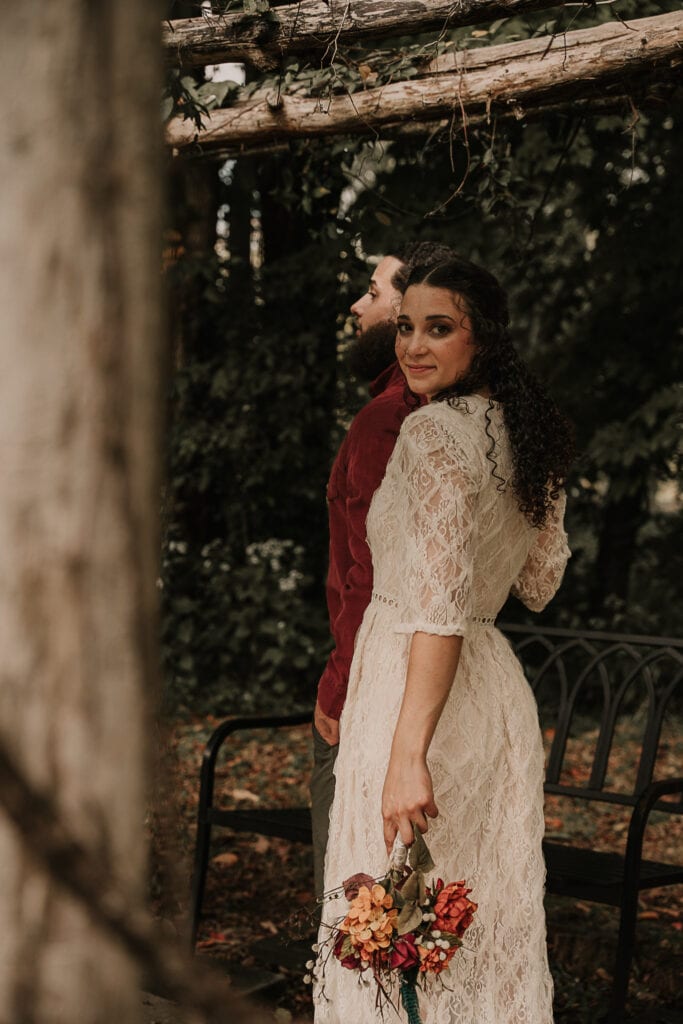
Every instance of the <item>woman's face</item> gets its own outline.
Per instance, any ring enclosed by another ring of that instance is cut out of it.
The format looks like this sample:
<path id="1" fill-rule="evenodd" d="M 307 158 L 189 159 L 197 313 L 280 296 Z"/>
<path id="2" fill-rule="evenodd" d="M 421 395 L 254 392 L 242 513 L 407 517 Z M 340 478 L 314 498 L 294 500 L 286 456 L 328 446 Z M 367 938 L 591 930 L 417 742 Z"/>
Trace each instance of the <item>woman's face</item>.
<path id="1" fill-rule="evenodd" d="M 409 287 L 404 296 L 397 322 L 396 356 L 409 387 L 416 394 L 425 396 L 429 400 L 463 376 L 469 368 L 473 358 L 475 347 L 468 314 L 463 301 L 447 289 L 431 287 L 425 283 Z"/>

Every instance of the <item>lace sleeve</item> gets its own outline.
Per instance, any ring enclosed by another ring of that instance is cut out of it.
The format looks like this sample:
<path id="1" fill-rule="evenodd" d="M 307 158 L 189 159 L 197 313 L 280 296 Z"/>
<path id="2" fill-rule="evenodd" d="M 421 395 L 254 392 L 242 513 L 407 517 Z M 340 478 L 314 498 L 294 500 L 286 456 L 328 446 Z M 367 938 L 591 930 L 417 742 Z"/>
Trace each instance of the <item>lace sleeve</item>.
<path id="1" fill-rule="evenodd" d="M 472 444 L 466 436 L 456 437 L 433 418 L 413 414 L 404 425 L 396 451 L 396 467 L 401 476 L 405 500 L 403 511 L 402 591 L 397 632 L 412 633 L 419 631 L 441 635 L 464 635 L 471 605 L 472 549 L 475 520 L 476 497 L 481 485 L 481 473 Z"/>
<path id="2" fill-rule="evenodd" d="M 520 600 L 532 611 L 540 611 L 546 606 L 556 593 L 562 580 L 567 562 L 571 554 L 567 541 L 567 535 L 564 529 L 564 516 L 566 504 L 566 496 L 563 491 L 553 510 L 545 527 L 539 531 L 533 546 L 519 575 L 511 589 L 511 593 Z"/>

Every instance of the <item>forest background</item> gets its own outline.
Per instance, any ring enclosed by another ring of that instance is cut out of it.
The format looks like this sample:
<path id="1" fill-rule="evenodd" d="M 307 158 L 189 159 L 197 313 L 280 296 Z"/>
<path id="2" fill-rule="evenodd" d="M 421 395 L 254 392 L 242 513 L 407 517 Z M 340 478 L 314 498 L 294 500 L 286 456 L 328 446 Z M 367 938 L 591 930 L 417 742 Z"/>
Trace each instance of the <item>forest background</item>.
<path id="1" fill-rule="evenodd" d="M 678 636 L 682 584 L 680 495 L 681 301 L 681 206 L 678 192 L 683 145 L 681 87 L 644 84 L 606 111 L 580 102 L 562 111 L 483 122 L 451 132 L 293 141 L 229 159 L 176 158 L 171 171 L 167 259 L 168 294 L 174 344 L 164 505 L 162 621 L 166 708 L 225 713 L 310 706 L 330 646 L 324 592 L 327 563 L 326 481 L 334 454 L 354 413 L 368 398 L 366 386 L 351 377 L 343 362 L 350 337 L 348 305 L 366 289 L 374 259 L 410 240 L 442 240 L 496 273 L 510 293 L 515 337 L 521 351 L 576 424 L 579 455 L 569 483 L 568 527 L 573 555 L 562 590 L 542 618 L 546 624 Z M 406 80 L 445 46 L 484 46 L 674 10 L 677 4 L 623 0 L 616 5 L 578 5 L 467 28 L 337 48 L 328 60 L 283 57 L 280 67 L 261 72 L 247 68 L 244 87 L 173 66 L 168 70 L 164 114 L 193 118 L 199 128 L 209 110 L 263 87 L 327 97 L 386 81 Z M 197 16 L 201 4 L 172 2 L 170 18 Z M 525 622 L 524 609 L 511 599 L 501 618 Z M 253 0 L 243 8 L 267 11 L 268 3 Z M 222 3 L 226 13 L 243 5 Z"/>

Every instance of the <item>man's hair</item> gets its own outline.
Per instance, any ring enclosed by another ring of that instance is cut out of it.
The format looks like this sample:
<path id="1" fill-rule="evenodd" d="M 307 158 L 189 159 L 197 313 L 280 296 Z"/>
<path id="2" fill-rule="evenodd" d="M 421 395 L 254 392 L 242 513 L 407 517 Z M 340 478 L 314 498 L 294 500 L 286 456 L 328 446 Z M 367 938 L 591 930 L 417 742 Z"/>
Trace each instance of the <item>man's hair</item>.
<path id="1" fill-rule="evenodd" d="M 406 289 L 411 272 L 417 265 L 431 268 L 460 258 L 459 254 L 451 247 L 438 242 L 426 241 L 408 243 L 386 254 L 400 261 L 402 265 L 393 275 L 391 281 L 392 286 L 403 294 Z"/>

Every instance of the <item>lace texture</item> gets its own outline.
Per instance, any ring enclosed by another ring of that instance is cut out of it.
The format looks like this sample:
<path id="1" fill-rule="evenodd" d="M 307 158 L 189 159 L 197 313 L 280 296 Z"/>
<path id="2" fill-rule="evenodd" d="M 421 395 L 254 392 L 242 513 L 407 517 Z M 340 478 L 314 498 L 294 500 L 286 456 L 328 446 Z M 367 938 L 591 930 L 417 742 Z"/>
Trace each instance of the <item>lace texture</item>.
<path id="1" fill-rule="evenodd" d="M 373 555 L 375 591 L 358 633 L 341 730 L 324 886 L 330 891 L 356 870 L 382 876 L 387 864 L 379 806 L 394 728 L 400 707 L 413 631 L 465 636 L 457 675 L 428 752 L 439 816 L 430 825 L 428 840 L 439 876 L 448 881 L 466 878 L 480 907 L 462 949 L 442 976 L 444 983 L 419 994 L 423 1024 L 550 1024 L 552 1020 L 552 983 L 548 967 L 543 902 L 545 871 L 541 848 L 543 832 L 543 752 L 535 700 L 508 642 L 491 622 L 512 590 L 534 610 L 543 606 L 558 588 L 569 553 L 562 524 L 564 499 L 543 532 L 532 528 L 519 511 L 510 489 L 493 476 L 487 455 L 493 434 L 498 478 L 510 479 L 511 459 L 500 410 L 476 396 L 454 409 L 443 403 L 431 404 L 413 413 L 405 422 L 368 517 L 368 537 Z M 376 1009 L 375 986 L 328 958 L 324 981 L 315 991 L 316 1024 L 362 1024 L 403 1019 L 398 1011 Z M 344 900 L 324 904 L 320 941 L 345 907 Z"/>

